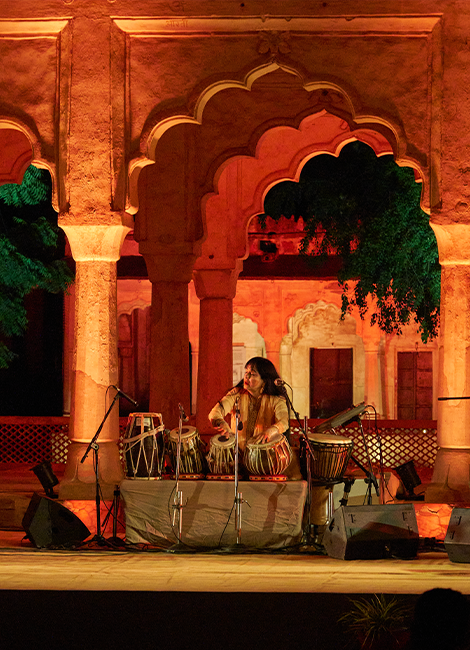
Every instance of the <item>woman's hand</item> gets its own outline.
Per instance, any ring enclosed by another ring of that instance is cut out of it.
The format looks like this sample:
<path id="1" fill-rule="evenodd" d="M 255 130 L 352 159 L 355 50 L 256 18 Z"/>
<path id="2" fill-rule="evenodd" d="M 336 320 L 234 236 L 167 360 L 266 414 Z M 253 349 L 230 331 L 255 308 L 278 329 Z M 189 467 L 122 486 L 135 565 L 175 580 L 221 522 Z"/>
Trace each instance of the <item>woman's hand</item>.
<path id="1" fill-rule="evenodd" d="M 227 440 L 232 432 L 229 425 L 228 424 L 225 420 L 221 419 L 217 420 L 212 421 L 213 426 L 218 433 L 225 436 Z"/>
<path id="2" fill-rule="evenodd" d="M 266 428 L 260 435 L 256 437 L 256 441 L 258 444 L 265 443 L 269 442 L 273 437 L 279 433 L 279 429 L 275 426 L 271 426 L 271 427 Z"/>

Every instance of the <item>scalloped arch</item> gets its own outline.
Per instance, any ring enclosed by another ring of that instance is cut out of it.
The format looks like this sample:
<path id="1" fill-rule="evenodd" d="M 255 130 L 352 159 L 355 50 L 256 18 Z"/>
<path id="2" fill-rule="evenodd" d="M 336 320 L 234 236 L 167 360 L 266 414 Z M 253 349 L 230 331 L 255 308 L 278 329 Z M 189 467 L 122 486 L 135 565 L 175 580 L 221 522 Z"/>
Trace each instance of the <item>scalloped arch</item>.
<path id="1" fill-rule="evenodd" d="M 40 143 L 35 133 L 21 122 L 15 120 L 9 117 L 0 116 L 0 149 L 2 149 L 2 165 L 0 169 L 0 184 L 14 183 L 21 184 L 27 168 L 31 165 L 49 171 L 52 181 L 52 201 L 54 209 L 58 212 L 57 189 L 57 181 L 55 171 L 55 166 L 43 158 Z M 11 136 L 5 139 L 6 132 L 11 131 Z M 5 155 L 8 148 L 10 148 L 10 156 Z"/>
<path id="2" fill-rule="evenodd" d="M 326 154 L 338 157 L 344 147 L 353 142 L 358 141 L 365 143 L 372 148 L 377 157 L 394 154 L 392 145 L 387 151 L 383 147 L 384 138 L 379 139 L 373 136 L 370 128 L 352 130 L 339 135 L 326 146 L 320 146 L 312 150 L 309 145 L 297 151 L 293 156 L 288 167 L 274 171 L 260 181 L 253 194 L 253 204 L 245 211 L 245 219 L 247 223 L 258 214 L 263 212 L 264 199 L 271 188 L 284 181 L 290 181 L 299 182 L 301 172 L 308 161 L 319 155 Z M 424 184 L 425 178 L 422 168 L 416 160 L 405 156 L 400 159 L 394 156 L 395 161 L 399 166 L 412 168 L 415 173 L 415 180 Z M 425 193 L 421 191 L 421 207 L 428 215 L 430 211 L 425 202 Z M 262 147 L 262 137 L 257 146 Z M 305 118 L 304 122 L 310 118 Z"/>
<path id="3" fill-rule="evenodd" d="M 361 113 L 359 109 L 359 99 L 355 97 L 353 89 L 347 90 L 338 83 L 321 79 L 306 82 L 302 73 L 295 68 L 276 61 L 271 61 L 249 71 L 242 81 L 234 79 L 223 79 L 210 84 L 201 92 L 194 105 L 192 115 L 176 114 L 159 121 L 150 131 L 146 139 L 145 154 L 129 162 L 129 191 L 127 212 L 134 215 L 138 209 L 138 178 L 143 167 L 154 163 L 159 140 L 166 131 L 177 125 L 186 124 L 201 125 L 205 108 L 212 98 L 221 91 L 234 88 L 250 91 L 256 80 L 277 70 L 282 70 L 299 78 L 306 92 L 329 90 L 341 95 L 349 117 L 347 121 L 352 133 L 357 129 L 374 131 L 383 135 L 389 142 L 397 164 L 412 167 L 423 182 L 422 202 L 424 210 L 429 213 L 428 203 L 424 192 L 427 170 L 423 169 L 419 162 L 406 154 L 407 142 L 401 127 L 392 120 L 382 116 Z M 223 163 L 214 172 L 215 181 L 225 166 L 230 163 L 231 158 Z M 328 108 L 328 112 L 335 114 L 334 109 Z M 316 111 L 312 106 L 312 112 L 318 112 L 318 107 Z M 279 176 L 277 182 L 283 179 Z M 290 179 L 295 178 L 291 174 Z"/>

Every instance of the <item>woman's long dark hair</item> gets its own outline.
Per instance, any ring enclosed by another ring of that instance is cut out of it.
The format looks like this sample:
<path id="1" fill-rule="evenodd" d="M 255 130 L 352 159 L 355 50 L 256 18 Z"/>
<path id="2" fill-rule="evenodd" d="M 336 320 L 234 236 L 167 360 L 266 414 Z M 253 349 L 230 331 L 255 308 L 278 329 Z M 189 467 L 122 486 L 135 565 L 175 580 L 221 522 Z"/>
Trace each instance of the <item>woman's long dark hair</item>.
<path id="1" fill-rule="evenodd" d="M 258 372 L 262 380 L 265 382 L 263 390 L 263 394 L 271 395 L 284 396 L 284 390 L 283 386 L 278 386 L 273 382 L 280 377 L 273 363 L 268 359 L 261 357 L 252 357 L 245 365 L 245 369 L 249 367 L 249 366 Z M 244 384 L 244 380 L 242 378 L 236 386 L 238 388 L 243 388 Z"/>

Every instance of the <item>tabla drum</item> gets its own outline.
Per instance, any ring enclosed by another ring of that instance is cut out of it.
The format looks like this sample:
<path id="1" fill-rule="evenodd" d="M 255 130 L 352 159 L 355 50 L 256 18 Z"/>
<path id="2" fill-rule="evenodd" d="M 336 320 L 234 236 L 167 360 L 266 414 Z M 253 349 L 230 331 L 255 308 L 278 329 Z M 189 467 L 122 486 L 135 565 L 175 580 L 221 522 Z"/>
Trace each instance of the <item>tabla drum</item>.
<path id="1" fill-rule="evenodd" d="M 230 476 L 234 475 L 235 467 L 235 435 L 231 433 L 226 437 L 222 434 L 217 434 L 211 438 L 210 443 L 209 452 L 207 456 L 207 461 L 210 474 L 218 476 Z"/>
<path id="2" fill-rule="evenodd" d="M 282 475 L 289 465 L 292 458 L 292 452 L 289 443 L 283 434 L 278 433 L 273 436 L 270 441 L 263 443 L 258 443 L 255 438 L 251 438 L 247 441 L 244 456 L 244 464 L 250 475 L 261 476 L 278 476 Z"/>
<path id="3" fill-rule="evenodd" d="M 180 474 L 193 475 L 197 476 L 204 473 L 204 461 L 201 448 L 202 444 L 199 434 L 196 428 L 191 426 L 183 426 L 181 432 Z M 173 470 L 176 471 L 178 446 L 179 428 L 176 428 L 170 431 L 169 440 Z"/>
<path id="4" fill-rule="evenodd" d="M 308 433 L 308 439 L 315 457 L 311 464 L 311 472 L 312 480 L 317 482 L 330 483 L 341 482 L 353 449 L 353 441 L 349 438 L 338 436 L 332 434 L 312 433 Z"/>
<path id="5" fill-rule="evenodd" d="M 161 479 L 165 451 L 164 436 L 164 427 L 161 413 L 131 413 L 128 417 L 128 421 L 123 441 L 123 452 L 125 464 L 125 474 L 127 478 L 136 479 Z"/>

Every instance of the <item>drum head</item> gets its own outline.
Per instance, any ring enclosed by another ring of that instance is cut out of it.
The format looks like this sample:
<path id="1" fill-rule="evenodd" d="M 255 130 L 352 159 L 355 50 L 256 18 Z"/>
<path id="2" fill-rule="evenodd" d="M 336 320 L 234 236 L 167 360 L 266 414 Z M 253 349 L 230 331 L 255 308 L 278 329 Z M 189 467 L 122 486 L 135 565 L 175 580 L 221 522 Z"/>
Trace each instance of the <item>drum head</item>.
<path id="1" fill-rule="evenodd" d="M 259 449 L 268 449 L 282 441 L 284 437 L 282 433 L 277 433 L 272 436 L 269 442 L 265 442 L 263 443 L 257 442 L 257 438 L 252 437 L 247 441 L 246 446 L 249 447 L 255 447 Z"/>
<path id="2" fill-rule="evenodd" d="M 161 414 L 153 412 L 133 412 L 135 413 L 131 413 L 128 415 L 128 419 L 138 418 L 140 417 L 144 418 L 145 417 L 149 417 L 153 418 L 156 417 L 160 419 L 161 418 Z"/>
<path id="3" fill-rule="evenodd" d="M 213 436 L 210 441 L 210 445 L 219 448 L 229 448 L 235 446 L 235 435 L 230 433 L 227 439 L 223 434 L 218 434 Z"/>
<path id="4" fill-rule="evenodd" d="M 338 436 L 332 434 L 314 433 L 309 433 L 308 436 L 309 441 L 320 444 L 347 445 L 351 444 L 352 442 L 350 438 Z"/>
<path id="5" fill-rule="evenodd" d="M 190 426 L 182 426 L 181 439 L 183 440 L 187 440 L 197 435 L 197 428 Z M 174 428 L 176 429 L 171 430 L 169 435 L 171 440 L 177 442 L 179 433 L 179 428 Z"/>

